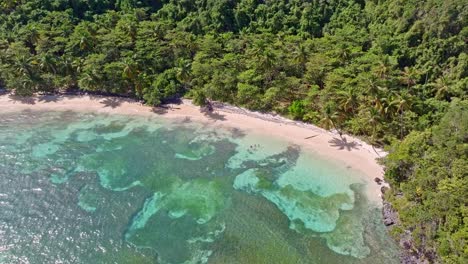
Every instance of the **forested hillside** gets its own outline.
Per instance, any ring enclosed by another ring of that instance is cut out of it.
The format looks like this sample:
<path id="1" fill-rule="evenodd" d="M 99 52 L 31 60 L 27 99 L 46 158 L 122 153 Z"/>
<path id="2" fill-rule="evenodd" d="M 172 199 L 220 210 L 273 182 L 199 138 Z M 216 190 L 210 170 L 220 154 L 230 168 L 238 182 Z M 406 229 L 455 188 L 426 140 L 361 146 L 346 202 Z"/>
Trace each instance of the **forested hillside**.
<path id="1" fill-rule="evenodd" d="M 451 263 L 466 263 L 468 256 L 468 108 L 468 0 L 327 0 L 161 0 L 0 0 L 0 86 L 19 95 L 28 95 L 38 92 L 54 92 L 74 89 L 130 96 L 143 100 L 150 105 L 157 105 L 171 99 L 183 96 L 194 98 L 196 102 L 203 103 L 207 100 L 218 100 L 256 110 L 271 111 L 316 124 L 328 129 L 336 129 L 360 136 L 375 144 L 384 145 L 392 152 L 386 162 L 388 168 L 386 176 L 394 188 L 386 194 L 400 214 L 402 226 L 394 231 L 396 237 L 405 229 L 413 231 L 414 243 L 408 247 L 431 261 Z"/>

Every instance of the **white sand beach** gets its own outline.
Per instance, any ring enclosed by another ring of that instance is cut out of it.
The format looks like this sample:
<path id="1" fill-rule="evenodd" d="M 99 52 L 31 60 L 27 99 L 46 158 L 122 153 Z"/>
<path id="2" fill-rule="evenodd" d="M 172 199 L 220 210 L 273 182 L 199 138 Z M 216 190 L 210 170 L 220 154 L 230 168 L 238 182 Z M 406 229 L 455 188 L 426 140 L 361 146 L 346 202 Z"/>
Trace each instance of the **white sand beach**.
<path id="1" fill-rule="evenodd" d="M 111 97 L 91 96 L 87 95 L 79 96 L 72 95 L 48 96 L 25 98 L 14 97 L 8 94 L 0 96 L 0 113 L 30 109 L 35 110 L 53 110 L 60 111 L 67 110 L 87 112 L 110 113 L 129 115 L 159 115 L 165 118 L 176 118 L 187 117 L 198 121 L 205 122 L 213 126 L 230 127 L 253 132 L 266 134 L 280 138 L 314 152 L 325 158 L 336 161 L 352 169 L 361 171 L 367 178 L 371 191 L 369 199 L 380 202 L 381 192 L 381 186 L 374 182 L 375 177 L 383 178 L 383 167 L 377 163 L 377 158 L 385 156 L 385 152 L 349 135 L 340 136 L 336 133 L 325 130 L 315 126 L 286 119 L 275 115 L 258 113 L 236 107 L 219 104 L 215 104 L 214 112 L 208 113 L 201 111 L 200 107 L 194 105 L 188 100 L 184 100 L 182 104 L 167 105 L 163 108 L 152 108 L 130 99 Z"/>

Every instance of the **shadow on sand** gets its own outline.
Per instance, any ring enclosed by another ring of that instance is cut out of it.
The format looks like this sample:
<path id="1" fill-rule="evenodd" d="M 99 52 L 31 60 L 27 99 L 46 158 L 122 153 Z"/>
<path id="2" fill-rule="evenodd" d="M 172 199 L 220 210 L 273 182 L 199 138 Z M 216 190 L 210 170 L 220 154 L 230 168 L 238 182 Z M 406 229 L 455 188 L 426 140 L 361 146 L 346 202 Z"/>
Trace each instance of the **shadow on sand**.
<path id="1" fill-rule="evenodd" d="M 219 121 L 224 121 L 226 120 L 225 115 L 223 115 L 219 113 L 212 110 L 211 111 L 205 108 L 204 107 L 201 111 L 206 117 L 212 120 Z"/>
<path id="2" fill-rule="evenodd" d="M 234 128 L 230 129 L 230 131 L 231 132 L 233 137 L 236 138 L 242 138 L 246 136 L 246 133 L 238 128 Z"/>
<path id="3" fill-rule="evenodd" d="M 117 98 L 109 97 L 110 98 L 106 98 L 103 100 L 99 102 L 105 106 L 103 107 L 108 107 L 113 108 L 113 109 L 118 107 L 122 104 L 122 100 L 121 98 Z"/>
<path id="4" fill-rule="evenodd" d="M 39 102 L 47 102 L 45 103 L 53 102 L 57 102 L 63 99 L 63 96 L 53 95 L 40 95 L 42 96 L 38 96 L 37 98 Z"/>
<path id="5" fill-rule="evenodd" d="M 152 107 L 151 111 L 156 114 L 160 115 L 164 115 L 164 114 L 168 113 L 169 107 L 165 106 L 160 106 L 156 107 Z"/>
<path id="6" fill-rule="evenodd" d="M 346 137 L 340 138 L 334 137 L 333 139 L 329 141 L 330 145 L 330 146 L 338 148 L 340 150 L 345 150 L 350 151 L 354 149 L 358 149 L 358 148 L 360 145 L 355 141 L 348 142 Z"/>
<path id="7" fill-rule="evenodd" d="M 9 95 L 8 98 L 14 101 L 17 102 L 24 104 L 28 104 L 33 105 L 36 103 L 35 98 L 29 97 L 25 97 L 13 95 Z"/>

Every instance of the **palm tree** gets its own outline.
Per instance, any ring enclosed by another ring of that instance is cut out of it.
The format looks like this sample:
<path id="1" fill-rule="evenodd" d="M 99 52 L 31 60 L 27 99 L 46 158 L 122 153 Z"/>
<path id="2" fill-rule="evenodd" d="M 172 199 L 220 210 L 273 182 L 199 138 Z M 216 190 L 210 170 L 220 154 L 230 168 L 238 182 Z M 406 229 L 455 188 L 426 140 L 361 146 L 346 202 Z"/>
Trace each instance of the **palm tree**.
<path id="1" fill-rule="evenodd" d="M 34 69 L 33 61 L 33 57 L 25 55 L 20 55 L 22 56 L 18 56 L 14 62 L 12 70 L 15 71 L 11 73 L 18 79 L 18 87 L 16 87 L 15 93 L 22 96 L 31 95 L 35 92 L 36 88 L 37 80 L 36 72 Z"/>
<path id="2" fill-rule="evenodd" d="M 390 105 L 394 105 L 395 107 L 396 112 L 401 114 L 402 113 L 410 108 L 412 104 L 411 99 L 412 99 L 408 93 L 403 93 L 401 94 L 397 94 L 395 99 L 390 103 Z"/>
<path id="3" fill-rule="evenodd" d="M 32 68 L 33 57 L 25 55 L 21 55 L 16 58 L 15 63 L 16 72 L 17 72 L 24 76 L 29 76 L 27 77 L 32 78 L 34 74 L 34 72 Z"/>
<path id="4" fill-rule="evenodd" d="M 205 92 L 203 90 L 197 89 L 196 90 L 192 90 L 193 92 L 193 103 L 196 105 L 203 107 L 207 105 L 209 101 L 207 97 Z"/>
<path id="5" fill-rule="evenodd" d="M 406 111 L 410 109 L 412 105 L 412 99 L 408 93 L 401 93 L 403 94 L 398 94 L 396 99 L 395 99 L 389 104 L 389 108 L 391 106 L 395 107 L 396 113 L 399 113 L 400 119 L 400 139 L 404 138 L 403 137 L 403 116 L 405 112 Z"/>
<path id="6" fill-rule="evenodd" d="M 387 112 L 387 108 L 385 106 L 386 101 L 387 103 L 387 99 L 385 98 L 381 98 L 377 97 L 373 99 L 374 107 L 382 116 L 386 114 Z"/>
<path id="7" fill-rule="evenodd" d="M 41 70 L 47 72 L 51 72 L 55 74 L 57 73 L 55 57 L 49 54 L 50 53 L 44 53 L 46 54 L 42 54 L 39 59 L 39 66 Z"/>
<path id="8" fill-rule="evenodd" d="M 91 47 L 91 42 L 90 42 L 88 37 L 84 36 L 83 35 L 80 39 L 79 43 L 79 47 L 81 51 L 84 51 Z"/>
<path id="9" fill-rule="evenodd" d="M 340 106 L 344 111 L 345 112 L 349 113 L 354 114 L 356 108 L 358 104 L 358 96 L 355 89 L 351 88 L 348 88 L 348 89 L 344 91 L 342 90 L 338 91 L 338 99 L 340 103 Z"/>
<path id="10" fill-rule="evenodd" d="M 351 52 L 350 48 L 349 48 L 345 46 L 339 46 L 337 52 L 338 50 L 338 57 L 343 65 L 344 64 L 351 58 Z"/>
<path id="11" fill-rule="evenodd" d="M 259 64 L 263 70 L 264 69 L 266 71 L 270 71 L 272 68 L 276 59 L 276 56 L 274 52 L 270 48 L 266 48 L 268 49 L 263 50 L 261 54 L 259 54 L 259 60 L 260 58 Z"/>
<path id="12" fill-rule="evenodd" d="M 338 112 L 334 111 L 330 105 L 327 105 L 322 113 L 322 118 L 320 121 L 321 126 L 327 130 L 333 129 L 337 130 L 341 137 L 342 132 L 337 127 L 337 123 L 341 120 L 340 116 Z"/>
<path id="13" fill-rule="evenodd" d="M 299 44 L 297 48 L 293 53 L 293 61 L 298 65 L 299 65 L 301 72 L 303 72 L 305 68 L 305 65 L 307 61 L 307 52 L 306 48 L 303 44 Z"/>
<path id="14" fill-rule="evenodd" d="M 15 92 L 17 95 L 24 96 L 28 96 L 32 95 L 35 91 L 36 85 L 36 83 L 30 76 L 24 75 L 19 78 L 19 85 L 20 86 L 16 87 Z"/>
<path id="15" fill-rule="evenodd" d="M 369 110 L 369 115 L 367 121 L 372 128 L 372 132 L 371 137 L 374 142 L 376 138 L 377 136 L 377 128 L 380 123 L 381 123 L 382 119 L 382 117 L 380 113 L 376 108 L 372 107 Z"/>
<path id="16" fill-rule="evenodd" d="M 89 73 L 85 73 L 78 81 L 78 86 L 79 84 L 80 88 L 87 90 L 91 90 L 93 91 L 98 89 L 98 83 L 96 80 L 96 78 Z"/>
<path id="17" fill-rule="evenodd" d="M 139 82 L 138 77 L 139 73 L 138 69 L 138 65 L 128 58 L 126 58 L 123 62 L 124 65 L 122 73 L 122 77 L 127 80 L 128 80 L 128 89 L 132 92 L 136 91 L 136 94 L 141 95 L 142 93 L 141 87 L 142 89 L 142 87 Z"/>
<path id="18" fill-rule="evenodd" d="M 143 93 L 143 91 L 147 77 L 145 73 L 141 74 L 138 74 L 134 80 L 134 86 L 136 91 L 136 95 L 139 97 L 142 97 Z"/>
<path id="19" fill-rule="evenodd" d="M 268 72 L 273 68 L 274 63 L 276 59 L 276 55 L 273 51 L 268 44 L 266 40 L 262 39 L 260 39 L 255 42 L 253 47 L 251 50 L 252 54 L 255 59 L 257 59 L 257 63 L 263 71 Z"/>
<path id="20" fill-rule="evenodd" d="M 382 79 L 386 79 L 392 67 L 390 57 L 388 56 L 386 56 L 380 60 L 376 69 L 376 73 L 378 78 Z"/>
<path id="21" fill-rule="evenodd" d="M 438 100 L 439 99 L 447 98 L 449 93 L 449 80 L 444 76 L 443 76 L 439 78 L 434 82 L 429 85 L 433 87 L 433 92 L 435 92 L 435 96 Z"/>
<path id="22" fill-rule="evenodd" d="M 59 59 L 58 67 L 60 72 L 66 75 L 74 75 L 75 73 L 73 65 L 73 61 L 71 57 L 67 56 L 61 56 Z"/>
<path id="23" fill-rule="evenodd" d="M 413 68 L 405 67 L 404 66 L 404 71 L 402 71 L 402 77 L 401 79 L 404 84 L 406 84 L 408 89 L 412 86 L 414 86 L 416 83 L 419 77 L 419 71 Z"/>
<path id="24" fill-rule="evenodd" d="M 393 111 L 394 105 L 391 104 L 391 99 L 386 97 L 377 97 L 373 99 L 374 107 L 377 111 L 378 111 L 382 117 L 387 117 L 390 115 L 392 115 Z"/>
<path id="25" fill-rule="evenodd" d="M 122 74 L 123 77 L 129 79 L 129 80 L 133 80 L 137 75 L 138 74 L 137 65 L 130 60 L 129 59 L 125 59 L 127 60 L 124 60 L 124 68 Z"/>
<path id="26" fill-rule="evenodd" d="M 29 39 L 28 40 L 32 45 L 36 45 L 39 41 L 40 37 L 40 34 L 38 30 L 34 27 L 32 27 L 30 31 Z"/>
<path id="27" fill-rule="evenodd" d="M 178 80 L 178 81 L 182 83 L 184 87 L 184 89 L 186 89 L 187 83 L 190 81 L 191 75 L 190 73 L 191 65 L 189 60 L 180 59 L 177 64 L 176 73 L 176 77 Z"/>
<path id="28" fill-rule="evenodd" d="M 379 89 L 379 86 L 377 80 L 375 79 L 376 78 L 372 76 L 368 78 L 365 78 L 363 82 L 364 83 L 364 87 L 362 87 L 366 90 L 366 94 L 369 96 L 374 96 L 378 94 L 381 89 Z"/>

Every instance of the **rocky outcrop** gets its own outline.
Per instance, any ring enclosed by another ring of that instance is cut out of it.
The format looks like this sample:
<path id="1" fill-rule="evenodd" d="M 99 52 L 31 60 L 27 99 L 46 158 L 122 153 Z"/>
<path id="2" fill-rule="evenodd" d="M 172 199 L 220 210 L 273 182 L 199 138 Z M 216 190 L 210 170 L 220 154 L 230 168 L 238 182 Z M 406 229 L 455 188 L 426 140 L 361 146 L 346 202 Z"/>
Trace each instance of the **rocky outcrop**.
<path id="1" fill-rule="evenodd" d="M 436 263 L 436 256 L 430 251 L 424 253 L 416 249 L 413 242 L 413 238 L 409 230 L 405 230 L 404 234 L 400 235 L 399 245 L 403 250 L 400 256 L 400 262 L 403 264 L 425 264 Z"/>
<path id="2" fill-rule="evenodd" d="M 405 230 L 403 234 L 398 237 L 397 242 L 402 250 L 400 256 L 400 263 L 405 264 L 426 264 L 435 263 L 436 256 L 432 252 L 434 251 L 428 251 L 425 253 L 423 253 L 427 251 L 421 251 L 417 249 L 414 244 L 412 235 L 410 230 Z M 397 211 L 393 208 L 392 204 L 384 199 L 383 204 L 382 212 L 384 225 L 390 230 L 395 227 L 400 225 L 399 217 Z M 381 187 L 382 194 L 385 194 L 390 188 L 384 181 L 384 186 Z"/>
<path id="3" fill-rule="evenodd" d="M 398 220 L 398 218 L 397 214 L 390 203 L 386 201 L 384 201 L 383 204 L 383 209 L 382 209 L 384 225 L 389 226 L 396 224 Z"/>
<path id="4" fill-rule="evenodd" d="M 373 179 L 375 180 L 374 181 L 379 185 L 381 185 L 383 181 L 381 178 L 377 177 Z"/>

